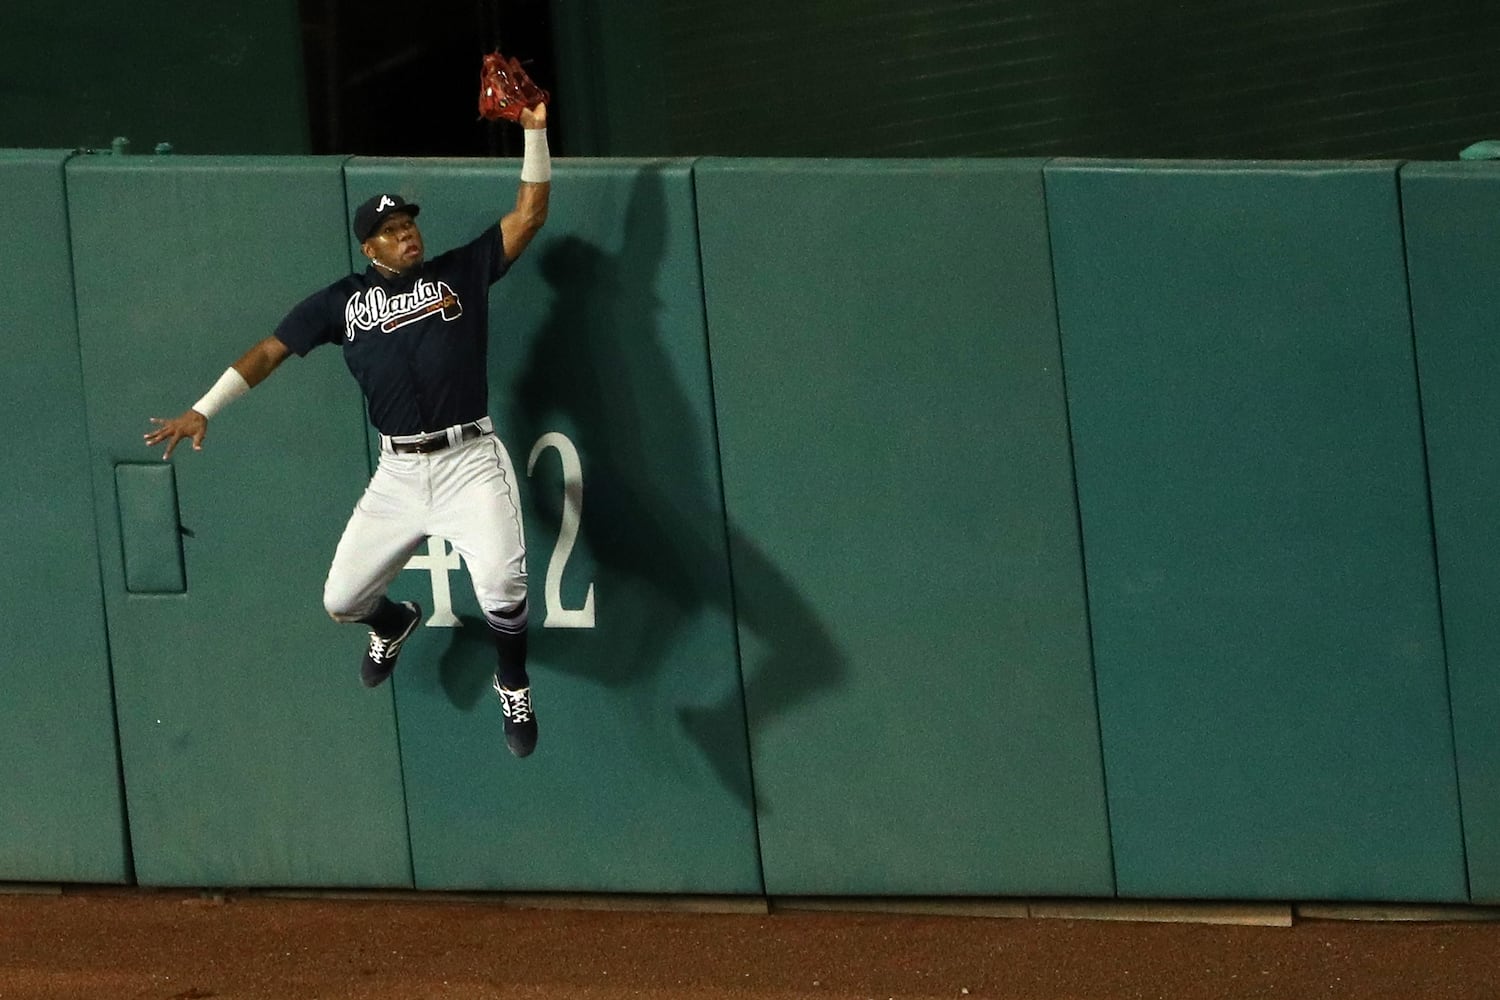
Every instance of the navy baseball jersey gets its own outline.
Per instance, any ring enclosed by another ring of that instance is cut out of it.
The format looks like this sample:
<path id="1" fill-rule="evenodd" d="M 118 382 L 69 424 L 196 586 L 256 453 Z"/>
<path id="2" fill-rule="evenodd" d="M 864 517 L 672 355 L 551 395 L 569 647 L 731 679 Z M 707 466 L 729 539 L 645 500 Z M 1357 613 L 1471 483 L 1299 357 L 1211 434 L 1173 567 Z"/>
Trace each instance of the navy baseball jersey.
<path id="1" fill-rule="evenodd" d="M 474 240 L 390 279 L 371 266 L 362 273 L 350 275 L 307 297 L 287 314 L 273 334 L 300 357 L 323 343 L 342 343 L 346 363 L 364 392 L 370 421 L 380 433 L 397 436 L 418 434 L 480 419 L 487 414 L 488 288 L 508 271 L 500 229 L 495 224 Z"/>

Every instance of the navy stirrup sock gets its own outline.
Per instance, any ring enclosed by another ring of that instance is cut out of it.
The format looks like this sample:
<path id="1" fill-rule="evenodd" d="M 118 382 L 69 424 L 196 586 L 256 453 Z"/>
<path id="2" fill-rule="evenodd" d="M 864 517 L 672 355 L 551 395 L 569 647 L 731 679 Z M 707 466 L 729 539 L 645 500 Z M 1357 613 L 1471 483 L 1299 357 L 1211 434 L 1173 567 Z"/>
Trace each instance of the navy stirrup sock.
<path id="1" fill-rule="evenodd" d="M 502 686 L 511 690 L 518 690 L 531 686 L 526 669 L 527 645 L 528 602 L 524 599 L 511 609 L 485 609 L 484 614 L 496 647 L 497 655 L 497 676 Z"/>
<path id="2" fill-rule="evenodd" d="M 369 614 L 357 620 L 361 623 L 369 625 L 374 632 L 384 638 L 388 638 L 399 635 L 408 624 L 410 611 L 403 605 L 393 602 L 383 595 L 375 609 Z"/>

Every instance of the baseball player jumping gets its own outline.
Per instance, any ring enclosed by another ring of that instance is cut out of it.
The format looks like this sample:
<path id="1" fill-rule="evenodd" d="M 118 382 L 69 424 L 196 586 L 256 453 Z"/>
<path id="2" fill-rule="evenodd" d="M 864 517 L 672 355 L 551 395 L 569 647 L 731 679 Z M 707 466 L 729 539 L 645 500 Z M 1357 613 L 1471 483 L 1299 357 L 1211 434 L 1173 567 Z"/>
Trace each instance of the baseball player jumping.
<path id="1" fill-rule="evenodd" d="M 498 663 L 494 683 L 502 706 L 507 747 L 519 758 L 534 751 L 538 733 L 526 664 L 528 610 L 524 539 L 515 470 L 487 415 L 488 288 L 501 278 L 542 228 L 548 213 L 551 171 L 544 101 L 508 116 L 524 128 L 524 154 L 515 208 L 474 240 L 428 261 L 416 218 L 420 209 L 394 193 L 379 193 L 357 207 L 352 228 L 370 265 L 314 293 L 293 308 L 270 335 L 248 350 L 196 404 L 174 419 L 152 418 L 146 445 L 166 444 L 165 461 L 183 438 L 200 450 L 210 421 L 224 406 L 264 380 L 292 353 L 302 356 L 322 343 L 342 344 L 346 363 L 363 390 L 371 423 L 380 434 L 380 461 L 339 542 L 325 584 L 323 603 L 333 620 L 366 624 L 371 631 L 360 674 L 364 685 L 375 688 L 394 672 L 400 650 L 423 617 L 416 602 L 394 603 L 385 592 L 412 554 L 432 534 L 449 540 L 468 566 L 479 603 L 495 641 Z"/>

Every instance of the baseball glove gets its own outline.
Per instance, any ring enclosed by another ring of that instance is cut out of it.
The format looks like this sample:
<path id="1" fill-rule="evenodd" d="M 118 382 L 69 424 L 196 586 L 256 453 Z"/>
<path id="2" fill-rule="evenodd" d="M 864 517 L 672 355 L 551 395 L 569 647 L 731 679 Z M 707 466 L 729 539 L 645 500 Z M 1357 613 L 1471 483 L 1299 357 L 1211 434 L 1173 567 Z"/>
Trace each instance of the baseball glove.
<path id="1" fill-rule="evenodd" d="M 490 121 L 502 119 L 518 123 L 523 110 L 535 107 L 549 100 L 549 94 L 534 83 L 516 59 L 508 59 L 497 51 L 483 56 L 478 104 L 480 116 Z"/>

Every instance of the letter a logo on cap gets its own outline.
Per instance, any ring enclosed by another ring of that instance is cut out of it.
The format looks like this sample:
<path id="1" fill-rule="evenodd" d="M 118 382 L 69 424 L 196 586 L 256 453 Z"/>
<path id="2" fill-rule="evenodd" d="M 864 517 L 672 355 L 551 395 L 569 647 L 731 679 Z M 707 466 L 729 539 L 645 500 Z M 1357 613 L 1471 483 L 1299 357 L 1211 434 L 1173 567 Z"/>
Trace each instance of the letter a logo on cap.
<path id="1" fill-rule="evenodd" d="M 387 195 L 382 195 L 376 207 L 377 212 L 382 211 L 388 207 L 395 207 L 395 202 Z"/>

